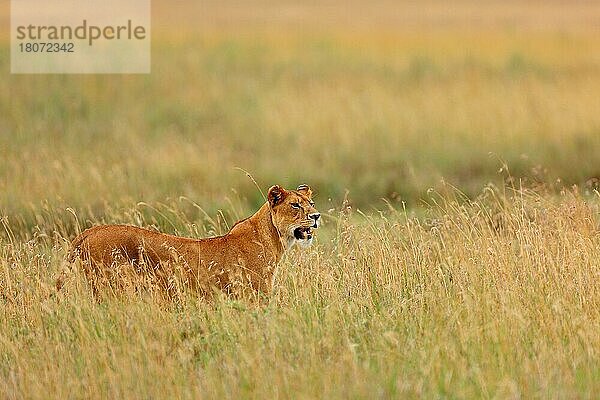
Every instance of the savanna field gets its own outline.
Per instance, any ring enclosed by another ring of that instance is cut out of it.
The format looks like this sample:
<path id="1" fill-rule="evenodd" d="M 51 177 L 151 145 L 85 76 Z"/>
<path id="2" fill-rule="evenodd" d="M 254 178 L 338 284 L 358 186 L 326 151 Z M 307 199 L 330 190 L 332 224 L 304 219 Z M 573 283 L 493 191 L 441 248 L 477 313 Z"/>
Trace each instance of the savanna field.
<path id="1" fill-rule="evenodd" d="M 595 2 L 428 2 L 401 4 L 395 2 L 255 3 L 153 1 L 151 75 L 11 75 L 8 28 L 0 33 L 0 398 L 257 398 L 365 398 L 527 398 L 594 399 L 600 392 L 600 7 Z M 54 293 L 54 280 L 63 267 L 70 240 L 82 229 L 102 223 L 125 223 L 196 238 L 225 233 L 235 221 L 249 215 L 265 201 L 260 193 L 276 182 L 290 188 L 308 182 L 325 221 L 312 248 L 288 253 L 277 274 L 275 291 L 265 305 L 223 297 L 204 302 L 183 286 L 170 301 L 152 290 L 105 290 L 103 301 L 96 303 L 81 273 L 75 273 L 61 294 Z M 9 1 L 0 1 L 0 24 L 9 27 Z"/>

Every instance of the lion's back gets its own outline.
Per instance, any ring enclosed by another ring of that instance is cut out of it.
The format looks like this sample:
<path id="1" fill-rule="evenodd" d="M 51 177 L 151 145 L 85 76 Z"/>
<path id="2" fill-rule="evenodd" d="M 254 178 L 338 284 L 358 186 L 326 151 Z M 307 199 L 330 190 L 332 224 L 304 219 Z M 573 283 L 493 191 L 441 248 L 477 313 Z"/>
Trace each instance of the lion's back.
<path id="1" fill-rule="evenodd" d="M 121 252 L 123 256 L 132 259 L 137 258 L 139 251 L 140 244 L 144 241 L 144 238 L 150 238 L 158 233 L 145 229 L 126 225 L 100 225 L 85 230 L 72 241 L 71 248 L 67 259 L 72 262 L 78 257 L 84 260 L 88 260 L 106 263 L 111 262 L 113 257 L 116 252 Z"/>

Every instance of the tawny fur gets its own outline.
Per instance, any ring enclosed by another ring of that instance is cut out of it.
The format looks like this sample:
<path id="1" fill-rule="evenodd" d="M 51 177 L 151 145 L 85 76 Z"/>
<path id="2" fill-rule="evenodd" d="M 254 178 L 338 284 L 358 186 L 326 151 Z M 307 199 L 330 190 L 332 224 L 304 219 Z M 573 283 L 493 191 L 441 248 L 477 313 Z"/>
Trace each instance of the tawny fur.
<path id="1" fill-rule="evenodd" d="M 223 236 L 201 239 L 179 237 L 132 226 L 120 225 L 109 225 L 97 226 L 86 230 L 74 239 L 67 260 L 73 262 L 80 257 L 87 278 L 92 282 L 100 274 L 105 274 L 118 265 L 126 263 L 135 266 L 137 271 L 153 271 L 167 280 L 175 272 L 170 266 L 177 265 L 183 271 L 187 282 L 193 288 L 206 294 L 217 288 L 230 294 L 238 288 L 250 289 L 255 293 L 269 294 L 272 289 L 275 271 L 285 252 L 298 238 L 294 236 L 294 228 L 316 228 L 318 214 L 311 199 L 312 191 L 304 184 L 295 191 L 273 186 L 268 192 L 268 200 L 254 215 L 235 224 L 229 232 Z M 62 286 L 66 276 L 62 273 L 55 285 L 59 291 Z"/>

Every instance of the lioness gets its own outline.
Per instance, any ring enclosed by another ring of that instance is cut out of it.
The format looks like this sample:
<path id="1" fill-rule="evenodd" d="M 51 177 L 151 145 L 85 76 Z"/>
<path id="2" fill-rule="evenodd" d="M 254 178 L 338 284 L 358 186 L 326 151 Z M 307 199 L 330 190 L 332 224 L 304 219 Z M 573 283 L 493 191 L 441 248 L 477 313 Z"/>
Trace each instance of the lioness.
<path id="1" fill-rule="evenodd" d="M 251 292 L 269 294 L 272 289 L 275 270 L 285 251 L 294 245 L 309 246 L 312 242 L 315 228 L 319 226 L 320 213 L 315 209 L 311 189 L 306 185 L 301 185 L 295 190 L 287 190 L 276 184 L 269 189 L 266 203 L 253 215 L 234 224 L 228 233 L 222 236 L 200 239 L 178 237 L 132 226 L 118 225 L 105 225 L 93 227 L 84 231 L 73 240 L 67 259 L 71 264 L 80 257 L 86 275 L 96 295 L 95 281 L 98 275 L 105 275 L 118 265 L 129 264 L 135 272 L 153 271 L 167 283 L 174 272 L 173 265 L 179 266 L 184 272 L 186 282 L 194 288 L 207 294 L 216 288 L 228 293 L 237 293 L 236 287 L 250 288 Z M 58 291 L 63 285 L 66 274 L 62 273 L 55 284 Z"/>

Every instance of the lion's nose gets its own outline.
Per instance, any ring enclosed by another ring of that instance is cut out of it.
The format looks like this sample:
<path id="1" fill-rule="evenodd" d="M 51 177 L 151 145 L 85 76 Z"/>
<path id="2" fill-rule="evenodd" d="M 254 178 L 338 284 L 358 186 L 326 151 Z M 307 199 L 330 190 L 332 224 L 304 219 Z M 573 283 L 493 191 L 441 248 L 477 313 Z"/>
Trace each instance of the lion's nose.
<path id="1" fill-rule="evenodd" d="M 320 213 L 311 213 L 313 214 L 309 214 L 309 218 L 314 219 L 316 222 L 320 217 Z"/>

